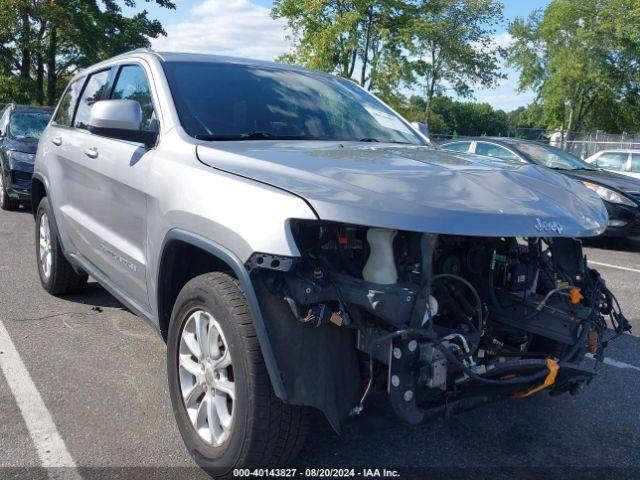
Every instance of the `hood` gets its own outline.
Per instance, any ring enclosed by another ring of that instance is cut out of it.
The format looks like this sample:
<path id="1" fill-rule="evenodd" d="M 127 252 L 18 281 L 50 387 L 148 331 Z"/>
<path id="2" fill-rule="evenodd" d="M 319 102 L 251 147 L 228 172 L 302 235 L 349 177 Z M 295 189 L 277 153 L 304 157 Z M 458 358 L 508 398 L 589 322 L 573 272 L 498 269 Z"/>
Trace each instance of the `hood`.
<path id="1" fill-rule="evenodd" d="M 322 142 L 241 141 L 198 144 L 197 153 L 199 160 L 209 166 L 278 187 L 304 198 L 323 220 L 411 231 L 461 235 L 492 236 L 563 236 L 582 237 L 598 235 L 605 229 L 608 219 L 605 207 L 597 195 L 586 187 L 563 175 L 531 165 L 495 163 L 489 158 L 472 155 L 454 154 L 429 147 L 404 145 Z"/>
<path id="2" fill-rule="evenodd" d="M 19 139 L 14 138 L 7 136 L 4 141 L 4 148 L 8 150 L 14 150 L 30 154 L 35 154 L 37 150 L 38 144 L 38 139 L 31 138 Z"/>
<path id="3" fill-rule="evenodd" d="M 567 175 L 571 176 L 578 179 L 589 181 L 614 188 L 630 194 L 640 194 L 640 180 L 627 176 L 603 170 L 582 170 L 578 171 L 566 171 Z"/>

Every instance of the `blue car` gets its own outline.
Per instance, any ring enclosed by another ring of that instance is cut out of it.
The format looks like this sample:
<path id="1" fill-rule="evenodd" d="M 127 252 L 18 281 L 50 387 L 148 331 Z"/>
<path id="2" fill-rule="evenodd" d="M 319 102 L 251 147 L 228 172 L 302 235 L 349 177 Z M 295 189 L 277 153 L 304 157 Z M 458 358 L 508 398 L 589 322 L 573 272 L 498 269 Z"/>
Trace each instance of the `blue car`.
<path id="1" fill-rule="evenodd" d="M 461 139 L 445 143 L 440 146 L 445 150 L 454 152 L 471 153 L 511 161 L 535 164 L 555 170 L 579 181 L 597 193 L 603 201 L 608 211 L 609 223 L 604 235 L 615 237 L 633 237 L 640 236 L 640 180 L 595 167 L 564 151 L 536 142 L 511 138 L 479 137 Z"/>
<path id="2" fill-rule="evenodd" d="M 4 210 L 16 210 L 20 203 L 29 204 L 31 196 L 31 180 L 35 155 L 40 136 L 49 122 L 52 114 L 52 109 L 40 107 L 28 107 L 9 104 L 4 109 L 0 118 L 0 207 Z"/>

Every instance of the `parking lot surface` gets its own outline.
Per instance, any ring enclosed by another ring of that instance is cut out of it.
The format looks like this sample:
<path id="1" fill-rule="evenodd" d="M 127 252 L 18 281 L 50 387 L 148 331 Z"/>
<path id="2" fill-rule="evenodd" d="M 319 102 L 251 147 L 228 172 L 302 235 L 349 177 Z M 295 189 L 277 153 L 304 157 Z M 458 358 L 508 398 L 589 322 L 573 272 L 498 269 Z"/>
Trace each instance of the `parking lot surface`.
<path id="1" fill-rule="evenodd" d="M 171 410 L 165 372 L 165 344 L 149 325 L 128 311 L 96 283 L 91 283 L 85 294 L 60 298 L 49 296 L 39 285 L 34 252 L 34 220 L 27 210 L 0 213 L 0 360 L 4 373 L 0 373 L 0 478 L 130 478 L 139 473 L 142 478 L 207 478 L 192 461 L 180 438 Z M 433 475 L 499 478 L 532 478 L 542 472 L 546 478 L 640 478 L 640 341 L 637 336 L 623 336 L 607 350 L 607 362 L 590 387 L 582 395 L 553 398 L 543 396 L 507 401 L 416 428 L 402 423 L 388 410 L 385 397 L 369 399 L 362 414 L 349 422 L 342 436 L 337 436 L 319 414 L 314 415 L 309 439 L 294 466 L 298 468 L 341 467 L 400 469 L 404 477 L 424 471 Z M 605 240 L 588 243 L 586 253 L 617 296 L 637 335 L 640 331 L 640 240 Z"/>

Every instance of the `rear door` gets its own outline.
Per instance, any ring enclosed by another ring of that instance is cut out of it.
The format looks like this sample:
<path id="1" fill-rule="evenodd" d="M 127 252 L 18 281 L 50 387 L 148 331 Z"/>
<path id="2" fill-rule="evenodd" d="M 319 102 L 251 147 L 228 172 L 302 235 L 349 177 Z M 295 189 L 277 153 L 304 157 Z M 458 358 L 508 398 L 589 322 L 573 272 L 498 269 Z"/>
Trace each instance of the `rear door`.
<path id="1" fill-rule="evenodd" d="M 605 152 L 599 156 L 596 160 L 595 165 L 600 168 L 618 173 L 626 173 L 628 164 L 629 154 L 626 152 Z"/>
<path id="2" fill-rule="evenodd" d="M 38 156 L 42 161 L 41 168 L 47 177 L 49 185 L 48 193 L 50 202 L 55 210 L 55 218 L 64 248 L 68 251 L 74 253 L 78 253 L 78 235 L 74 234 L 73 229 L 75 224 L 72 220 L 75 214 L 74 195 L 73 185 L 78 182 L 82 183 L 82 174 L 75 165 L 74 152 L 79 148 L 78 137 L 72 128 L 72 124 L 79 97 L 87 79 L 83 76 L 70 83 L 64 93 L 52 120 L 39 141 Z"/>
<path id="3" fill-rule="evenodd" d="M 476 154 L 486 156 L 503 159 L 519 161 L 523 161 L 522 159 L 512 152 L 506 148 L 496 144 L 487 142 L 478 141 L 476 142 L 475 151 Z"/>
<path id="4" fill-rule="evenodd" d="M 142 308 L 148 307 L 146 276 L 147 260 L 147 194 L 148 174 L 154 151 L 146 149 L 142 144 L 95 135 L 87 131 L 92 98 L 138 100 L 143 110 L 143 128 L 157 130 L 158 126 L 147 73 L 140 64 L 118 65 L 91 88 L 88 81 L 74 120 L 74 126 L 82 135 L 81 145 L 77 152 L 77 161 L 84 175 L 84 181 L 76 186 L 76 204 L 83 200 L 78 230 L 83 232 L 84 253 L 95 266 Z M 102 90 L 99 96 L 96 92 L 98 88 Z"/>
<path id="5" fill-rule="evenodd" d="M 630 176 L 632 176 L 640 179 L 640 153 L 632 153 L 631 155 Z"/>
<path id="6" fill-rule="evenodd" d="M 442 149 L 448 151 L 463 153 L 468 153 L 470 149 L 471 143 L 470 141 L 461 141 L 459 142 L 455 142 L 449 143 L 442 145 Z"/>

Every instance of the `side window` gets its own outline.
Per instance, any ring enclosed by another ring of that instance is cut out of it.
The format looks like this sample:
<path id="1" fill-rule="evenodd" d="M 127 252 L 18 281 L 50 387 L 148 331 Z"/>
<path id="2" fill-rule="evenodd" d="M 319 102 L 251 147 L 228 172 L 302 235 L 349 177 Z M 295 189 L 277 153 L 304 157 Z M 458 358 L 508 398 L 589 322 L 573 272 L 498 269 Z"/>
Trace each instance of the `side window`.
<path id="1" fill-rule="evenodd" d="M 603 154 L 597 158 L 596 165 L 601 168 L 620 171 L 625 171 L 628 158 L 628 154 L 623 152 L 610 152 Z"/>
<path id="2" fill-rule="evenodd" d="M 62 126 L 71 126 L 74 111 L 80 91 L 84 82 L 84 78 L 75 81 L 71 84 L 60 101 L 56 115 L 53 121 L 54 124 Z"/>
<path id="3" fill-rule="evenodd" d="M 89 78 L 83 90 L 78 106 L 74 122 L 74 127 L 83 129 L 87 129 L 90 118 L 91 107 L 95 102 L 104 98 L 105 91 L 107 88 L 109 73 L 109 69 L 92 74 Z"/>
<path id="4" fill-rule="evenodd" d="M 518 160 L 518 158 L 513 154 L 506 149 L 502 147 L 495 145 L 487 143 L 482 142 L 478 142 L 476 145 L 475 154 L 481 155 L 504 159 Z"/>
<path id="5" fill-rule="evenodd" d="M 6 107 L 3 111 L 2 117 L 0 119 L 0 135 L 3 135 L 2 136 L 6 135 L 6 131 L 8 126 L 9 112 L 10 111 L 9 107 Z"/>
<path id="6" fill-rule="evenodd" d="M 460 152 L 464 152 L 464 153 L 468 152 L 471 142 L 458 142 L 454 143 L 448 144 L 442 146 L 443 149 L 449 151 Z"/>
<path id="7" fill-rule="evenodd" d="M 631 164 L 631 171 L 635 173 L 640 173 L 640 153 L 638 154 L 634 153 L 633 155 L 632 153 Z"/>
<path id="8" fill-rule="evenodd" d="M 111 95 L 111 99 L 126 99 L 138 101 L 140 103 L 142 111 L 142 129 L 147 130 L 157 130 L 157 122 L 154 110 L 150 87 L 146 74 L 142 67 L 134 65 L 129 65 L 121 67 Z"/>

